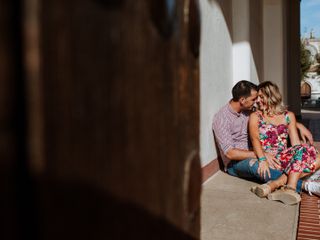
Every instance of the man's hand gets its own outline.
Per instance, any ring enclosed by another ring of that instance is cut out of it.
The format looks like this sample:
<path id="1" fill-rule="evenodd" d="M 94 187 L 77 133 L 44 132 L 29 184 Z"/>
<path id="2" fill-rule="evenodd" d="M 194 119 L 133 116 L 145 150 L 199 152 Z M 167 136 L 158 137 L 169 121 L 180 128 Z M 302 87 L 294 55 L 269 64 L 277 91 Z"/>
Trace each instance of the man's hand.
<path id="1" fill-rule="evenodd" d="M 271 176 L 268 162 L 266 161 L 260 161 L 259 163 L 258 172 L 261 178 L 266 179 L 267 173 L 269 178 L 271 177 Z"/>
<path id="2" fill-rule="evenodd" d="M 278 159 L 276 159 L 271 153 L 267 153 L 266 151 L 265 155 L 267 159 L 268 165 L 269 163 L 270 168 L 275 169 L 281 169 L 281 165 Z"/>
<path id="3" fill-rule="evenodd" d="M 299 131 L 303 143 L 307 143 L 307 141 L 311 144 L 315 143 L 313 141 L 313 137 L 310 131 L 302 124 L 297 122 L 296 125 L 296 126 Z"/>

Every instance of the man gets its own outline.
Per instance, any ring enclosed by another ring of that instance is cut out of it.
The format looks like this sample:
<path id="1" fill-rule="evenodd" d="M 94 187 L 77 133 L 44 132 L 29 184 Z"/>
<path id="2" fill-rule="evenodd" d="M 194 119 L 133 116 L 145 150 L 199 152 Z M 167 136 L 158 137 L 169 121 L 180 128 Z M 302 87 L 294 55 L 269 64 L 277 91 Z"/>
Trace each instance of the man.
<path id="1" fill-rule="evenodd" d="M 278 170 L 280 166 L 277 160 L 270 154 L 265 153 L 270 166 L 270 176 L 260 176 L 258 172 L 258 163 L 255 153 L 250 149 L 248 135 L 248 123 L 249 115 L 253 109 L 257 95 L 257 86 L 249 81 L 242 80 L 235 85 L 232 90 L 232 99 L 215 114 L 213 121 L 213 130 L 221 155 L 225 169 L 230 175 L 251 180 L 265 182 L 276 179 L 282 175 L 282 171 Z M 313 142 L 312 135 L 309 130 L 305 128 L 302 124 L 297 123 L 297 127 L 304 142 L 307 139 L 312 145 Z M 299 181 L 297 187 L 297 191 L 301 192 L 302 185 L 302 181 Z"/>

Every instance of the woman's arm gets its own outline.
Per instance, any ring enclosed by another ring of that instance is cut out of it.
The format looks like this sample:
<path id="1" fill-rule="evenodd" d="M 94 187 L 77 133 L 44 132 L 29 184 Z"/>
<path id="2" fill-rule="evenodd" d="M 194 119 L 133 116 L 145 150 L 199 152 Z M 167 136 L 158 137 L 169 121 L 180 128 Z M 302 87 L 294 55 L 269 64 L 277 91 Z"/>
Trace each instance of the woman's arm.
<path id="1" fill-rule="evenodd" d="M 225 154 L 228 159 L 236 161 L 239 161 L 250 158 L 256 158 L 256 156 L 254 152 L 249 150 L 240 149 L 234 148 L 230 148 L 232 149 L 228 150 L 226 154 Z"/>
<path id="2" fill-rule="evenodd" d="M 259 118 L 256 113 L 252 113 L 250 116 L 249 121 L 249 133 L 253 147 L 253 149 L 259 160 L 260 159 L 266 158 L 262 147 L 260 142 L 259 133 L 259 128 L 258 124 L 259 122 Z M 270 179 L 270 174 L 269 165 L 266 159 L 262 161 L 259 161 L 259 166 L 258 171 L 261 177 L 263 176 L 265 179 L 267 173 Z"/>
<path id="3" fill-rule="evenodd" d="M 253 149 L 256 154 L 258 158 L 265 157 L 264 152 L 260 142 L 259 133 L 259 129 L 258 125 L 259 119 L 256 113 L 252 113 L 250 116 L 249 121 L 249 133 L 250 137 L 253 147 Z"/>
<path id="4" fill-rule="evenodd" d="M 290 119 L 290 122 L 288 126 L 289 130 L 289 134 L 290 140 L 292 146 L 296 145 L 301 144 L 297 130 L 296 124 L 296 120 L 295 116 L 292 112 L 288 112 L 288 115 Z"/>

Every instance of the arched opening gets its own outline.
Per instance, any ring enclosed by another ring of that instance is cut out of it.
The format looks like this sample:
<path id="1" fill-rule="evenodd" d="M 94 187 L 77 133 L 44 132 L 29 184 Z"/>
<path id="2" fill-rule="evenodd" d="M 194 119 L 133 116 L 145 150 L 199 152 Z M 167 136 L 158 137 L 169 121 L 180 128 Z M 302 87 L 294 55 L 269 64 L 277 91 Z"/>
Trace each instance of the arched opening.
<path id="1" fill-rule="evenodd" d="M 303 82 L 301 85 L 300 92 L 302 101 L 304 99 L 309 99 L 311 96 L 311 88 L 310 84 L 306 83 L 308 82 Z"/>

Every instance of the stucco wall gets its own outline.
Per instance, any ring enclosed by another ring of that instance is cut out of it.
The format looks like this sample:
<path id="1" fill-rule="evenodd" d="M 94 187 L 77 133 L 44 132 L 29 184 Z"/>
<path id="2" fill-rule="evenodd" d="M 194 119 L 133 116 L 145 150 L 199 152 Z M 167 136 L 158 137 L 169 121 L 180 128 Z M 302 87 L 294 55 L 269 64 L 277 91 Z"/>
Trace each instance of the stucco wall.
<path id="1" fill-rule="evenodd" d="M 283 33 L 283 4 L 281 0 L 263 0 L 263 23 L 264 57 L 264 80 L 269 81 L 275 82 L 279 87 L 284 97 L 284 101 L 286 99 L 283 79 L 284 77 L 284 68 Z"/>
<path id="2" fill-rule="evenodd" d="M 250 36 L 251 60 L 251 82 L 258 83 L 264 81 L 264 77 L 263 75 L 264 71 L 263 58 L 263 5 L 262 1 L 250 0 Z"/>
<path id="3" fill-rule="evenodd" d="M 261 1 L 247 0 L 233 0 L 232 6 L 233 10 L 233 78 L 233 82 L 235 83 L 243 79 L 258 83 L 262 80 L 263 66 L 263 49 L 262 26 L 262 5 Z"/>
<path id="4" fill-rule="evenodd" d="M 200 0 L 202 22 L 201 31 L 200 68 L 200 155 L 202 162 L 202 167 L 217 157 L 216 150 L 214 146 L 213 138 L 211 128 L 213 114 L 224 104 L 231 98 L 231 89 L 233 85 L 232 74 L 232 42 L 230 32 L 232 28 L 229 23 L 231 15 L 232 7 L 231 1 L 216 1 Z"/>
<path id="5" fill-rule="evenodd" d="M 263 49 L 262 26 L 262 3 L 258 3 L 250 0 L 200 0 L 201 12 L 202 17 L 200 65 L 200 152 L 202 167 L 218 157 L 214 144 L 211 127 L 213 115 L 231 98 L 231 90 L 234 84 L 240 80 L 244 79 L 257 83 L 263 79 Z"/>
<path id="6" fill-rule="evenodd" d="M 297 116 L 301 115 L 300 83 L 300 18 L 300 0 L 283 0 L 283 16 L 284 45 L 283 49 L 284 55 L 284 75 L 283 79 L 284 89 L 284 94 L 286 101 L 289 110 L 294 112 Z"/>
<path id="7" fill-rule="evenodd" d="M 299 57 L 300 53 L 299 24 L 300 18 L 300 0 L 263 0 L 263 18 L 264 66 L 264 80 L 274 81 L 278 85 L 283 96 L 283 101 L 296 115 L 300 115 L 300 61 Z"/>

